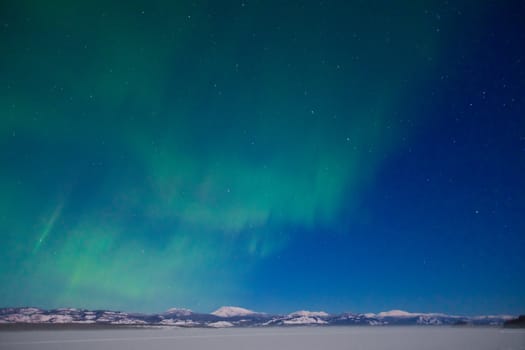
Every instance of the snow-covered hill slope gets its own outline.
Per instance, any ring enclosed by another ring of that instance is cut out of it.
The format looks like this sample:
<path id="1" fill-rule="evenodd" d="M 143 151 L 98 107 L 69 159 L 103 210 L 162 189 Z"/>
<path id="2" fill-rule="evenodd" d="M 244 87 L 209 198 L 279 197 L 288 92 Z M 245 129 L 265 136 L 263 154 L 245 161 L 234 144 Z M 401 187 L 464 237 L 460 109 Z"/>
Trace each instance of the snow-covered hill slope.
<path id="1" fill-rule="evenodd" d="M 258 314 L 258 313 L 244 308 L 232 306 L 224 306 L 220 308 L 211 313 L 211 314 L 216 316 L 225 318 L 232 317 L 244 316 Z"/>

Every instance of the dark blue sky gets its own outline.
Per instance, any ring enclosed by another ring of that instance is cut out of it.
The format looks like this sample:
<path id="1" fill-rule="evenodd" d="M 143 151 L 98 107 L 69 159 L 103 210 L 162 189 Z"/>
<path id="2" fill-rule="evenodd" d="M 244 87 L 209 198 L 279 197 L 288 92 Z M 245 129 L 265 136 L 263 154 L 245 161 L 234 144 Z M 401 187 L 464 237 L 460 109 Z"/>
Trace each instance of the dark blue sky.
<path id="1" fill-rule="evenodd" d="M 479 23 L 462 23 L 461 30 L 450 36 L 444 56 L 424 85 L 400 103 L 397 113 L 410 125 L 411 137 L 400 136 L 402 140 L 392 152 L 386 153 L 384 162 L 362 194 L 359 207 L 344 211 L 338 229 L 313 233 L 300 243 L 291 247 L 262 269 L 272 278 L 265 280 L 267 287 L 255 294 L 260 298 L 285 293 L 300 306 L 313 299 L 317 308 L 332 304 L 334 311 L 344 309 L 364 311 L 388 309 L 394 306 L 404 309 L 468 313 L 511 313 L 524 308 L 523 291 L 525 271 L 525 222 L 523 214 L 525 210 L 525 117 L 522 97 L 524 93 L 525 72 L 523 66 L 525 32 L 521 17 L 524 5 L 493 7 L 481 27 L 471 28 Z M 288 273 L 302 269 L 302 274 Z M 323 290 L 319 298 L 317 285 Z M 291 269 L 278 269 L 283 265 Z"/>

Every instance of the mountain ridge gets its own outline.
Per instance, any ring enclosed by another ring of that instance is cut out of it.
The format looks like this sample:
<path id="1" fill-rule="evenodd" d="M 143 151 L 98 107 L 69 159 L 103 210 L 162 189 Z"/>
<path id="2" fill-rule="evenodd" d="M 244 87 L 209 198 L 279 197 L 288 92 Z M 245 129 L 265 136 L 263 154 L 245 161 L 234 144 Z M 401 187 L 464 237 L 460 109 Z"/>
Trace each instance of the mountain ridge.
<path id="1" fill-rule="evenodd" d="M 74 308 L 60 308 L 48 310 L 34 307 L 0 308 L 0 324 L 56 324 L 89 325 L 119 325 L 152 326 L 197 327 L 215 328 L 234 327 L 301 326 L 339 326 L 346 325 L 369 326 L 410 325 L 432 326 L 445 325 L 477 325 L 502 326 L 505 322 L 516 318 L 511 315 L 493 315 L 467 316 L 449 315 L 441 313 L 415 313 L 399 310 L 393 310 L 376 313 L 350 313 L 330 314 L 323 311 L 298 311 L 287 314 L 271 314 L 258 312 L 235 306 L 224 306 L 210 313 L 199 313 L 188 309 L 176 308 L 171 308 L 163 312 L 150 314 L 108 310 L 93 310 Z"/>

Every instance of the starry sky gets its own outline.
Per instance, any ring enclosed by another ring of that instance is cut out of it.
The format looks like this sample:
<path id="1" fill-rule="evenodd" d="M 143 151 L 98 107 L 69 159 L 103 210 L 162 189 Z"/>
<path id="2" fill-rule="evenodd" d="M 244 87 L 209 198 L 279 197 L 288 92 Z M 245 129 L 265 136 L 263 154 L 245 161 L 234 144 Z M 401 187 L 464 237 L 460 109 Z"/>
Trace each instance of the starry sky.
<path id="1" fill-rule="evenodd" d="M 321 309 L 331 312 L 374 312 L 396 308 L 414 311 L 464 314 L 525 313 L 525 259 L 525 46 L 524 3 L 520 1 L 241 1 L 1 1 L 0 14 L 0 306 L 76 307 L 158 312 L 178 305 L 207 313 L 222 305 L 236 305 L 267 312 L 289 312 L 299 309 Z"/>

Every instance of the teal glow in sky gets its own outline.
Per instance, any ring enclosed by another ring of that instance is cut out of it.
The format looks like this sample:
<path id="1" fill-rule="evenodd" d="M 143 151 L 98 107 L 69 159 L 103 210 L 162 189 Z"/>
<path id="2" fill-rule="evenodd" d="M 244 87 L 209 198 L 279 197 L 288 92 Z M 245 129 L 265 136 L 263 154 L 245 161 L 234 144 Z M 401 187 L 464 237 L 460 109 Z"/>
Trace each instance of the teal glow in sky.
<path id="1" fill-rule="evenodd" d="M 312 2 L 210 2 L 114 1 L 70 2 L 4 1 L 0 6 L 0 240 L 0 306 L 81 307 L 153 312 L 179 306 L 206 312 L 228 303 L 270 312 L 284 312 L 302 308 L 320 308 L 330 311 L 378 311 L 391 308 L 462 313 L 519 313 L 525 308 L 521 295 L 525 282 L 524 187 L 525 141 L 522 100 L 524 68 L 519 4 L 492 5 L 431 1 L 392 3 L 388 1 Z"/>

